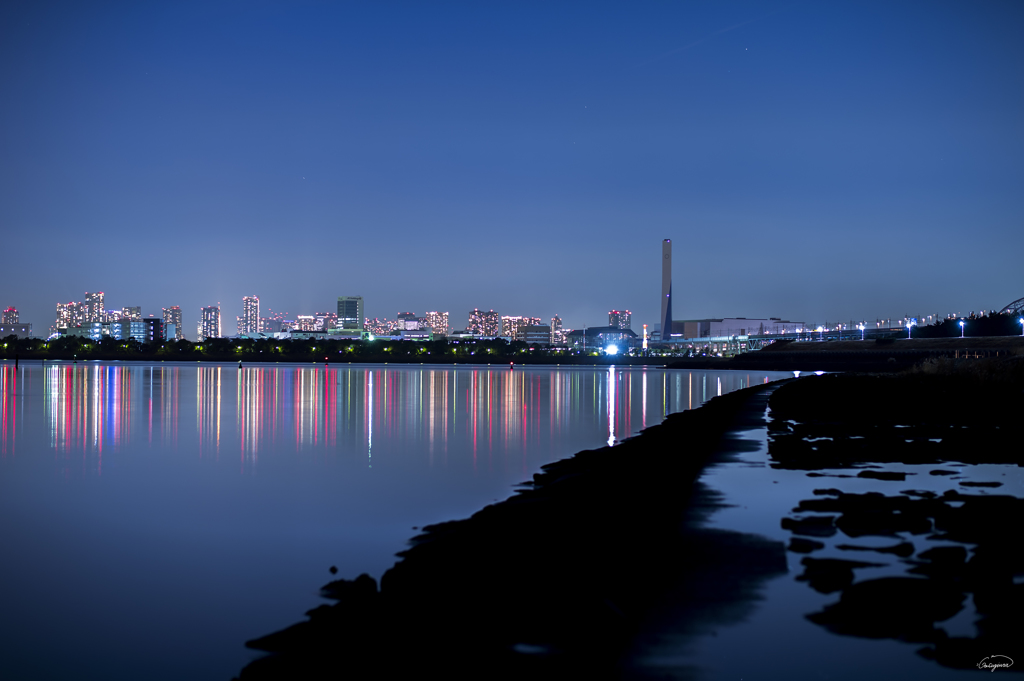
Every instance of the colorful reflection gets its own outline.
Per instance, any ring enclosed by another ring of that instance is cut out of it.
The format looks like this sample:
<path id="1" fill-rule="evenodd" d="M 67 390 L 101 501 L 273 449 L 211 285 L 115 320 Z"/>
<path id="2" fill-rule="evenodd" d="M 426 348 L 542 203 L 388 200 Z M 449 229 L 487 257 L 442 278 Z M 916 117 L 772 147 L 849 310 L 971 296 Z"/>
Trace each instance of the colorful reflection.
<path id="1" fill-rule="evenodd" d="M 13 365 L 9 365 L 5 362 L 0 367 L 0 422 L 0 458 L 15 454 L 14 448 L 17 438 L 17 433 L 20 421 L 19 417 L 24 411 L 24 392 L 18 390 L 18 383 L 21 373 L 15 369 Z"/>
<path id="2" fill-rule="evenodd" d="M 582 438 L 601 438 L 590 445 L 613 444 L 661 420 L 666 414 L 695 407 L 715 396 L 770 379 L 767 373 L 680 372 L 654 368 L 573 368 L 421 367 L 233 366 L 61 364 L 29 368 L 0 367 L 0 455 L 13 454 L 24 423 L 24 395 L 40 384 L 50 449 L 58 453 L 82 452 L 95 455 L 95 471 L 100 473 L 104 449 L 144 444 L 179 449 L 218 461 L 223 452 L 238 451 L 244 470 L 253 470 L 261 454 L 316 451 L 318 456 L 357 456 L 371 467 L 375 456 L 409 451 L 426 458 L 429 465 L 447 466 L 456 455 L 471 465 L 529 470 L 538 449 L 577 447 Z M 178 415 L 195 407 L 194 432 L 188 432 Z M 222 398 L 234 387 L 235 400 Z"/>

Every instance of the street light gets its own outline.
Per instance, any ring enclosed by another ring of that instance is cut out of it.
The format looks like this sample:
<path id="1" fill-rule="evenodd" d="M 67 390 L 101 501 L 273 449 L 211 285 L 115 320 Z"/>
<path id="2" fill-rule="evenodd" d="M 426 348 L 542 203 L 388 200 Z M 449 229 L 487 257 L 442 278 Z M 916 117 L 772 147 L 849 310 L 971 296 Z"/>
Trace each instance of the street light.
<path id="1" fill-rule="evenodd" d="M 1020 335 L 1024 336 L 1024 317 L 1023 317 L 1019 319 L 1019 322 L 1022 326 L 1022 334 Z"/>
<path id="2" fill-rule="evenodd" d="M 912 320 L 908 321 L 907 325 L 908 333 L 908 339 L 912 338 L 911 337 L 911 330 L 913 326 L 916 323 Z"/>
<path id="3" fill-rule="evenodd" d="M 964 319 L 959 321 L 959 325 L 961 328 L 961 337 L 964 338 L 964 331 L 965 323 Z"/>
<path id="4" fill-rule="evenodd" d="M 862 336 L 862 341 L 864 340 L 865 328 L 865 324 L 861 324 L 857 327 L 861 330 Z"/>

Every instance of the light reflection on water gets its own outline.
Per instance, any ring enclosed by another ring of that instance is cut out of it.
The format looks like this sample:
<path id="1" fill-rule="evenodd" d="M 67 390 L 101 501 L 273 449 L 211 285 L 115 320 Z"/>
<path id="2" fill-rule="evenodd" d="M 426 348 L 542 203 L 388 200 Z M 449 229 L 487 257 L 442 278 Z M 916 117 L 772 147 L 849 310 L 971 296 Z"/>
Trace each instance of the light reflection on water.
<path id="1" fill-rule="evenodd" d="M 19 376 L 8 363 L 0 367 L 3 394 L 0 406 L 0 454 L 14 453 L 18 445 L 19 401 L 22 407 L 34 381 L 42 375 L 42 395 L 51 450 L 59 453 L 84 452 L 95 456 L 93 470 L 101 475 L 103 451 L 158 444 L 174 449 L 182 432 L 181 411 L 192 411 L 182 383 L 194 383 L 196 453 L 200 458 L 238 455 L 248 471 L 257 465 L 261 453 L 277 450 L 332 449 L 340 446 L 364 453 L 367 465 L 372 465 L 374 437 L 422 443 L 432 463 L 446 461 L 450 449 L 469 448 L 474 464 L 480 452 L 515 451 L 595 420 L 609 446 L 662 419 L 667 413 L 692 408 L 723 392 L 723 378 L 707 372 L 671 372 L 658 368 L 556 369 L 360 367 L 288 366 L 141 366 L 92 363 L 51 363 L 44 367 L 23 367 Z M 768 381 L 768 373 L 725 373 L 725 392 Z"/>
<path id="2" fill-rule="evenodd" d="M 140 668 L 148 678 L 231 678 L 251 657 L 241 643 L 292 623 L 317 602 L 314 590 L 329 578 L 326 567 L 335 563 L 347 578 L 365 571 L 379 577 L 414 533 L 411 527 L 469 515 L 530 477 L 542 465 L 581 450 L 618 442 L 674 412 L 695 407 L 715 395 L 788 375 L 783 373 L 689 372 L 637 367 L 336 366 L 55 363 L 14 365 L 0 362 L 0 539 L 10 560 L 0 561 L 0 658 L 13 678 L 138 678 Z M 49 654 L 59 639 L 63 654 Z"/>

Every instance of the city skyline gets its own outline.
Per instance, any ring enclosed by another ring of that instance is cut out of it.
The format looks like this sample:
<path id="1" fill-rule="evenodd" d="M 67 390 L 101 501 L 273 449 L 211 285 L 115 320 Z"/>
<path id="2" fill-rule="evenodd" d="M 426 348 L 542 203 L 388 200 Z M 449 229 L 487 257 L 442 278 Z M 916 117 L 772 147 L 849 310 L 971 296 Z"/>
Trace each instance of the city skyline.
<path id="1" fill-rule="evenodd" d="M 1020 137 L 1024 9 L 1019 3 L 932 3 L 924 15 L 914 3 L 795 5 L 778 2 L 646 6 L 494 4 L 473 9 L 382 2 L 371 6 L 185 3 L 8 3 L 0 9 L 0 131 L 0 219 L 10 260 L 0 275 L 0 303 L 40 330 L 51 324 L 56 303 L 101 290 L 114 309 L 141 305 L 145 316 L 179 305 L 188 331 L 203 307 L 220 299 L 226 321 L 242 315 L 241 298 L 259 290 L 263 305 L 307 315 L 330 309 L 337 292 L 365 295 L 367 317 L 390 317 L 397 309 L 466 311 L 484 305 L 502 314 L 559 315 L 570 328 L 599 323 L 609 309 L 631 309 L 635 328 L 659 323 L 657 241 L 675 241 L 672 318 L 865 319 L 998 308 L 1024 294 L 1017 254 L 1024 245 L 1024 141 Z M 114 253 L 131 263 L 159 256 L 161 276 L 139 278 L 132 267 L 101 267 Z M 341 257 L 342 269 L 314 265 L 303 249 Z"/>
<path id="2" fill-rule="evenodd" d="M 267 317 L 261 316 L 259 296 L 242 296 L 243 315 L 236 317 L 236 333 L 227 333 L 222 321 L 222 304 L 200 307 L 195 339 L 280 332 L 285 325 L 296 331 L 324 331 L 335 328 L 353 331 L 365 328 L 373 335 L 388 335 L 404 329 L 416 329 L 427 325 L 438 335 L 467 331 L 485 336 L 501 336 L 517 340 L 525 327 L 540 325 L 542 318 L 520 315 L 507 315 L 494 311 L 470 310 L 464 328 L 449 323 L 449 312 L 427 311 L 422 318 L 411 312 L 398 312 L 395 320 L 366 316 L 362 296 L 341 296 L 337 297 L 339 314 L 345 309 L 343 318 L 333 312 L 317 312 L 313 314 L 274 313 L 269 307 Z M 4 322 L 27 323 L 35 328 L 34 334 L 45 336 L 54 330 L 61 331 L 91 323 L 112 323 L 124 320 L 143 320 L 142 306 L 104 309 L 105 292 L 85 292 L 86 302 L 56 303 L 56 320 L 48 327 L 17 319 L 19 312 L 15 305 L 4 312 Z M 902 326 L 904 320 L 913 319 L 915 324 L 931 324 L 945 319 L 985 314 L 998 311 L 1001 307 L 962 311 L 908 314 L 894 317 L 876 317 L 845 322 L 850 328 L 861 321 L 869 327 L 872 319 L 879 325 Z M 165 330 L 170 332 L 169 338 L 191 340 L 185 332 L 180 306 L 161 309 L 161 315 L 150 313 L 146 317 L 161 319 Z M 607 312 L 607 326 L 631 329 L 631 311 L 612 309 Z M 562 319 L 557 314 L 552 317 L 549 329 L 554 339 L 562 327 Z M 688 322 L 737 319 L 721 316 L 701 319 L 674 319 L 675 326 Z M 663 265 L 671 263 L 670 240 L 663 240 Z M 671 279 L 666 277 L 668 270 L 663 267 L 662 298 L 671 288 Z M 661 324 L 640 324 L 656 336 Z M 604 324 L 587 322 L 567 329 L 600 326 Z M 843 319 L 832 317 L 832 324 L 844 324 Z M 740 317 L 739 319 L 765 320 L 757 317 Z M 813 328 L 819 325 L 817 321 L 808 325 Z M 663 305 L 663 309 L 671 310 L 671 305 Z"/>

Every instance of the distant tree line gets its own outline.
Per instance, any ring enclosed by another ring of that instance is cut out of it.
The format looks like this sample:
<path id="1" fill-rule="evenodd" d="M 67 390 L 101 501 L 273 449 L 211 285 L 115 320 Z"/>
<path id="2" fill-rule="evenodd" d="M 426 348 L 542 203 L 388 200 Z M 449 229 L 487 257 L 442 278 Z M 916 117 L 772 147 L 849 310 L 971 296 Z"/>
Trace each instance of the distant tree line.
<path id="1" fill-rule="evenodd" d="M 960 320 L 965 321 L 963 335 L 967 337 L 979 337 L 1021 335 L 1021 327 L 1018 316 L 998 313 L 992 313 L 984 315 L 972 315 L 968 317 L 953 319 L 946 319 L 931 325 L 918 327 L 913 330 L 913 338 L 934 338 L 961 337 Z"/>
<path id="2" fill-rule="evenodd" d="M 598 361 L 594 354 L 539 346 L 531 346 L 522 341 L 509 342 L 501 339 L 443 339 L 425 342 L 382 339 L 367 341 L 348 339 L 278 339 L 210 338 L 200 343 L 183 340 L 158 341 L 146 344 L 131 340 L 104 339 L 97 341 L 82 337 L 68 336 L 50 340 L 31 338 L 20 339 L 11 334 L 0 341 L 0 357 L 7 359 L 113 360 L 255 362 L 376 362 L 485 363 L 530 361 L 571 362 L 574 358 Z"/>

